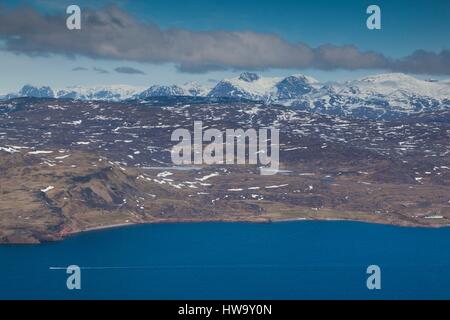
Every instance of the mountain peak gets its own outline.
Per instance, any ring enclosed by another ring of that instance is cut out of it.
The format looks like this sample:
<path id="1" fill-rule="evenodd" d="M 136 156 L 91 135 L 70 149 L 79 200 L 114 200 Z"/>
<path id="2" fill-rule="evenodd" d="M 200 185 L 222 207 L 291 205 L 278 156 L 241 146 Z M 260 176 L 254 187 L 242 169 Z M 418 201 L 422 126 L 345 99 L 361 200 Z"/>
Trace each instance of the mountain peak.
<path id="1" fill-rule="evenodd" d="M 257 80 L 261 78 L 260 77 L 258 74 L 249 72 L 244 72 L 240 74 L 239 79 L 246 82 L 252 82 Z"/>
<path id="2" fill-rule="evenodd" d="M 20 95 L 22 96 L 33 97 L 41 98 L 54 97 L 54 93 L 52 89 L 48 86 L 37 87 L 27 84 L 28 85 L 24 85 L 20 91 Z"/>
<path id="3" fill-rule="evenodd" d="M 319 82 L 318 80 L 312 77 L 304 75 L 305 74 L 294 74 L 291 76 L 302 80 L 311 84 L 318 84 Z"/>

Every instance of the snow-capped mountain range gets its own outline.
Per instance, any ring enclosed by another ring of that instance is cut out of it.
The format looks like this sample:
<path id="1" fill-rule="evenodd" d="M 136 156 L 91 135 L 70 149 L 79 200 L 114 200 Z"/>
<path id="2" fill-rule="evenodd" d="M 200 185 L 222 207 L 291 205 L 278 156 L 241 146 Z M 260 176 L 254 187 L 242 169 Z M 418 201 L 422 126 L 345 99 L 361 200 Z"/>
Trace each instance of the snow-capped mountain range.
<path id="1" fill-rule="evenodd" d="M 325 85 L 307 95 L 298 98 L 292 101 L 286 101 L 285 104 L 309 111 L 337 115 L 348 115 L 357 117 L 368 118 L 395 119 L 407 114 L 440 110 L 450 109 L 450 85 L 449 81 L 422 80 L 403 74 L 381 74 L 379 75 L 365 77 L 361 79 L 338 84 Z"/>
<path id="2" fill-rule="evenodd" d="M 85 100 L 119 101 L 136 99 L 143 100 L 153 97 L 182 96 L 217 98 L 233 98 L 260 101 L 267 103 L 275 103 L 293 107 L 308 111 L 334 115 L 341 115 L 375 119 L 392 119 L 399 118 L 406 114 L 440 110 L 450 109 L 450 80 L 422 80 L 400 73 L 380 74 L 342 83 L 330 83 L 324 84 L 311 77 L 299 74 L 283 78 L 271 77 L 261 77 L 255 73 L 245 72 L 237 77 L 220 81 L 212 88 L 193 82 L 182 85 L 173 85 L 169 86 L 155 85 L 148 88 L 123 85 L 116 85 L 93 87 L 83 87 L 79 86 L 55 90 L 47 86 L 41 87 L 26 85 L 19 92 L 5 95 L 0 98 L 7 99 L 18 97 L 63 98 Z"/>

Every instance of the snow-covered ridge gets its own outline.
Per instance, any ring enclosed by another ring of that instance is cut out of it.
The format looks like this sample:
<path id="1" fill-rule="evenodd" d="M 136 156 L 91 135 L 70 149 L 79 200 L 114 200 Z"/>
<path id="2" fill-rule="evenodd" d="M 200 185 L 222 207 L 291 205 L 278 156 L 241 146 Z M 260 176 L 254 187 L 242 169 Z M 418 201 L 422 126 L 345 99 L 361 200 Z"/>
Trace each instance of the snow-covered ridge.
<path id="1" fill-rule="evenodd" d="M 400 73 L 392 73 L 388 74 L 382 74 L 365 77 L 355 81 L 348 82 L 346 86 L 358 86 L 362 92 L 370 94 L 375 93 L 385 95 L 392 95 L 399 91 L 406 93 L 437 98 L 450 97 L 449 86 L 448 88 L 449 82 L 430 81 L 422 80 Z"/>
<path id="2" fill-rule="evenodd" d="M 4 95 L 3 100 L 15 97 L 37 97 L 68 98 L 84 100 L 120 101 L 130 99 L 144 100 L 151 97 L 186 96 L 220 98 L 240 98 L 280 104 L 318 113 L 380 119 L 393 118 L 406 114 L 439 110 L 450 108 L 450 80 L 423 80 L 401 73 L 379 74 L 341 83 L 330 83 L 324 84 L 311 77 L 300 74 L 284 77 L 262 77 L 255 73 L 245 72 L 236 77 L 222 80 L 212 88 L 193 82 L 182 85 L 154 85 L 147 88 L 122 85 L 117 85 L 90 87 L 79 86 L 55 90 L 49 87 L 35 87 L 28 85 L 24 86 L 18 93 Z"/>
<path id="3" fill-rule="evenodd" d="M 57 90 L 55 93 L 55 97 L 60 98 L 69 98 L 83 100 L 101 100 L 118 101 L 122 100 L 129 99 L 135 95 L 145 90 L 145 87 L 140 87 L 125 85 L 109 85 L 107 86 L 96 86 L 92 87 L 78 86 L 70 87 L 63 89 Z"/>
<path id="4" fill-rule="evenodd" d="M 182 85 L 173 85 L 169 86 L 165 85 L 154 85 L 149 88 L 134 95 L 133 98 L 138 99 L 144 99 L 149 97 L 168 96 L 191 96 L 200 97 L 207 96 L 211 88 L 201 85 L 195 82 L 190 82 Z"/>
<path id="5" fill-rule="evenodd" d="M 55 98 L 64 98 L 82 100 L 94 100 L 115 101 L 119 101 L 129 99 L 138 93 L 143 91 L 146 87 L 141 87 L 125 85 L 115 85 L 95 86 L 91 87 L 85 86 L 75 86 L 58 89 L 53 89 L 47 86 L 37 87 L 38 86 L 25 85 L 19 92 L 7 94 L 0 98 L 7 99 L 19 97 Z"/>
<path id="6" fill-rule="evenodd" d="M 7 99 L 21 97 L 52 98 L 63 98 L 81 100 L 120 101 L 130 99 L 144 99 L 148 97 L 163 96 L 206 96 L 212 88 L 194 82 L 190 82 L 182 85 L 154 85 L 150 87 L 139 86 L 121 85 L 87 86 L 75 86 L 58 89 L 53 89 L 47 86 L 39 86 L 25 85 L 19 92 L 0 95 L 0 99 Z"/>
<path id="7" fill-rule="evenodd" d="M 213 97 L 236 97 L 254 100 L 273 101 L 284 99 L 293 99 L 310 92 L 320 86 L 319 82 L 314 78 L 303 75 L 293 75 L 285 78 L 277 77 L 261 77 L 256 74 L 246 72 L 237 77 L 229 79 L 225 79 L 221 81 L 209 92 L 208 96 Z"/>
<path id="8" fill-rule="evenodd" d="M 441 110 L 450 108 L 450 86 L 448 81 L 431 81 L 417 79 L 408 75 L 397 73 L 391 73 L 365 77 L 360 79 L 346 82 L 323 86 L 317 92 L 303 96 L 295 101 L 291 101 L 287 104 L 309 111 L 335 115 L 353 116 L 361 118 L 378 119 L 396 119 L 408 114 Z"/>

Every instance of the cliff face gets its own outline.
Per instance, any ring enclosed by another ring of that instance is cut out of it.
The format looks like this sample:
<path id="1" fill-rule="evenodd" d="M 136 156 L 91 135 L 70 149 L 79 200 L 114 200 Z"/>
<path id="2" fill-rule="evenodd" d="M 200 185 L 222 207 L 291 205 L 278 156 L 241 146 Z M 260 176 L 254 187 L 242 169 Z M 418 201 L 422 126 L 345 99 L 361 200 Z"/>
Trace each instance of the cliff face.
<path id="1" fill-rule="evenodd" d="M 89 217 L 101 214 L 102 210 L 108 210 L 112 213 L 121 211 L 119 205 L 122 200 L 122 193 L 114 190 L 125 190 L 126 176 L 116 169 L 102 162 L 97 158 L 84 153 L 78 152 L 68 154 L 60 153 L 56 150 L 54 154 L 31 155 L 23 152 L 10 155 L 0 154 L 0 166 L 2 171 L 0 187 L 0 241 L 8 243 L 35 242 L 60 239 L 70 230 L 83 228 L 84 220 L 89 221 Z"/>

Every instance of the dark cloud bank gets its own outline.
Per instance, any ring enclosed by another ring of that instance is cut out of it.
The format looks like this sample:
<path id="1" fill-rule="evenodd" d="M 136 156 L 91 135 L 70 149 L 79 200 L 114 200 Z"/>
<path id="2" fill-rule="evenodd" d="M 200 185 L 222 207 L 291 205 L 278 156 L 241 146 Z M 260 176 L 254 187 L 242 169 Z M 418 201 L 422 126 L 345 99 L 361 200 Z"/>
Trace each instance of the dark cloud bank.
<path id="1" fill-rule="evenodd" d="M 84 67 L 76 67 L 71 70 L 73 71 L 87 71 L 88 69 Z"/>
<path id="2" fill-rule="evenodd" d="M 146 73 L 138 69 L 131 67 L 118 67 L 114 69 L 114 70 L 119 73 L 130 74 L 139 74 L 143 75 Z"/>
<path id="3" fill-rule="evenodd" d="M 63 54 L 71 56 L 82 55 L 90 57 L 156 63 L 174 62 L 180 71 L 196 73 L 229 68 L 236 69 L 295 68 L 314 68 L 323 70 L 344 69 L 350 70 L 363 69 L 380 69 L 410 73 L 445 75 L 450 75 L 450 51 L 446 50 L 436 53 L 419 50 L 404 58 L 394 60 L 375 52 L 363 52 L 352 46 L 336 46 L 328 44 L 313 48 L 303 43 L 290 43 L 275 35 L 248 31 L 236 32 L 225 31 L 197 32 L 180 29 L 162 30 L 156 25 L 139 21 L 117 7 L 111 6 L 98 11 L 82 10 L 82 30 L 68 31 L 65 26 L 66 15 L 44 15 L 29 7 L 22 7 L 10 10 L 0 7 L 0 40 L 4 40 L 4 50 L 32 55 L 39 54 Z M 126 67 L 119 67 L 115 72 L 132 73 L 141 73 L 142 71 Z"/>
<path id="4" fill-rule="evenodd" d="M 92 69 L 96 72 L 100 74 L 109 74 L 109 71 L 98 67 L 93 67 Z"/>

